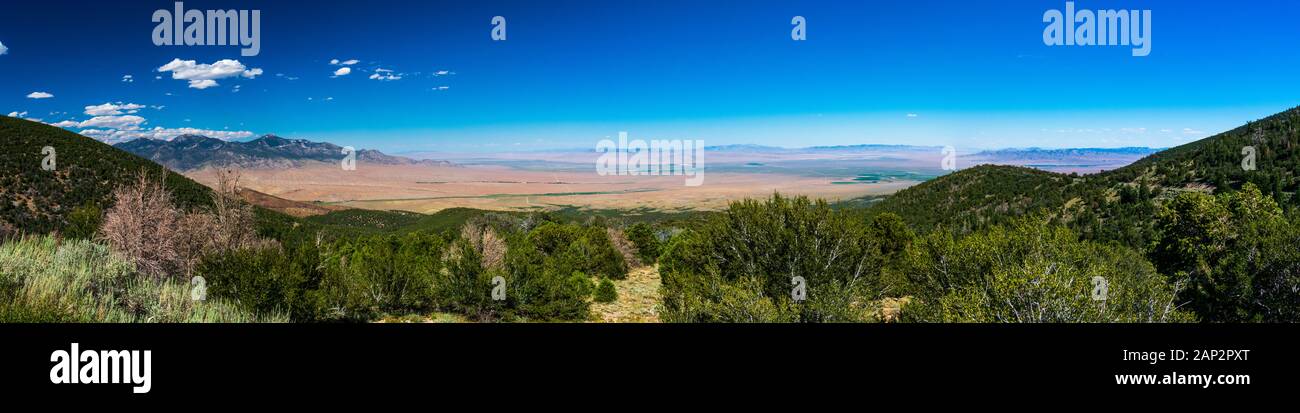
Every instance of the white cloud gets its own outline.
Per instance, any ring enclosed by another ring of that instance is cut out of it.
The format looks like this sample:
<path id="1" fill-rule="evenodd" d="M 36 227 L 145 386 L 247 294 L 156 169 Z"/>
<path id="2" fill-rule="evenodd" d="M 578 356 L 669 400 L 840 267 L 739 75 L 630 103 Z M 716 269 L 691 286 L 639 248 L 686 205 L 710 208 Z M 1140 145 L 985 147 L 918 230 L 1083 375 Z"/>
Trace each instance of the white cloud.
<path id="1" fill-rule="evenodd" d="M 911 118 L 915 118 L 919 117 L 919 115 L 915 113 L 908 113 L 906 116 L 906 117 Z"/>
<path id="2" fill-rule="evenodd" d="M 450 88 L 447 86 L 441 86 L 433 88 L 433 90 L 444 91 L 444 90 L 448 90 Z"/>
<path id="3" fill-rule="evenodd" d="M 96 116 L 84 121 L 80 122 L 77 126 L 81 128 L 102 128 L 126 130 L 137 130 L 146 120 L 142 117 L 135 115 L 123 115 L 119 116 Z"/>
<path id="4" fill-rule="evenodd" d="M 351 68 L 349 67 L 343 67 L 336 70 L 333 77 L 345 76 L 351 73 Z"/>
<path id="5" fill-rule="evenodd" d="M 330 62 L 331 65 L 339 65 L 348 66 L 357 64 L 360 61 L 356 59 L 350 59 L 345 61 L 341 61 L 338 59 L 331 59 Z"/>
<path id="6" fill-rule="evenodd" d="M 1 41 L 0 43 L 0 55 L 8 54 L 7 53 L 8 49 Z"/>
<path id="7" fill-rule="evenodd" d="M 121 80 L 123 82 L 130 83 L 134 82 L 133 76 L 128 74 L 129 75 L 124 75 Z"/>
<path id="8" fill-rule="evenodd" d="M 55 97 L 51 94 L 46 92 L 41 92 L 33 92 L 27 95 L 26 98 L 37 99 L 45 99 Z"/>
<path id="9" fill-rule="evenodd" d="M 100 105 L 88 106 L 85 107 L 85 114 L 93 116 L 121 115 L 125 113 L 134 113 L 146 106 L 137 104 L 117 102 L 118 103 L 105 103 Z"/>
<path id="10" fill-rule="evenodd" d="M 21 112 L 20 112 L 15 111 L 10 113 L 6 116 L 17 118 L 20 118 L 25 116 L 29 113 L 25 111 Z"/>
<path id="11" fill-rule="evenodd" d="M 74 120 L 67 120 L 50 124 L 53 126 L 67 128 L 78 127 L 80 123 Z"/>
<path id="12" fill-rule="evenodd" d="M 1184 128 L 1183 130 L 1183 134 L 1188 135 L 1195 135 L 1204 134 L 1204 132 L 1202 131 L 1189 128 Z"/>
<path id="13" fill-rule="evenodd" d="M 89 129 L 79 131 L 82 135 L 111 144 L 121 143 L 141 138 L 168 140 L 173 139 L 177 136 L 189 134 L 206 136 L 223 140 L 230 140 L 251 137 L 254 133 L 247 131 L 231 131 L 209 130 L 193 128 L 168 128 L 156 127 L 151 129 L 127 131 L 121 130 Z"/>
<path id="14" fill-rule="evenodd" d="M 402 79 L 402 74 L 394 74 L 391 70 L 383 69 L 377 69 L 376 73 L 372 73 L 369 77 L 369 79 L 384 81 L 398 80 Z"/>
<path id="15" fill-rule="evenodd" d="M 201 90 L 220 85 L 214 80 L 207 79 L 202 80 L 190 80 L 189 87 Z"/>
<path id="16" fill-rule="evenodd" d="M 189 87 L 197 89 L 204 89 L 220 85 L 214 80 L 235 77 L 240 77 L 252 79 L 264 73 L 260 68 L 248 68 L 237 60 L 223 59 L 211 64 L 199 64 L 192 60 L 183 61 L 179 59 L 175 59 L 169 63 L 158 68 L 157 72 L 171 72 L 173 79 L 189 81 Z"/>

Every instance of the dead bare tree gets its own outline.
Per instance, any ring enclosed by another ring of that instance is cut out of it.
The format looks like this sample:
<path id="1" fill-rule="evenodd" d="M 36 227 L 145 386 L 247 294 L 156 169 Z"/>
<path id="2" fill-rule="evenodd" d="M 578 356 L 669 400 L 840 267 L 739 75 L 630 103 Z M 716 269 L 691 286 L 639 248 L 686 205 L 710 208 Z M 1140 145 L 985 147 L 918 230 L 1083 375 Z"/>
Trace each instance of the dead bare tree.
<path id="1" fill-rule="evenodd" d="M 211 242 L 208 247 L 215 250 L 226 251 L 254 247 L 257 243 L 254 228 L 254 213 L 251 205 L 241 200 L 239 194 L 239 173 L 231 169 L 221 169 L 216 173 L 217 185 L 212 194 L 213 214 L 211 221 Z"/>
<path id="2" fill-rule="evenodd" d="M 114 252 L 135 263 L 139 272 L 157 279 L 188 273 L 190 248 L 184 245 L 187 240 L 180 230 L 183 217 L 174 205 L 170 193 L 164 188 L 163 175 L 153 178 L 143 169 L 134 182 L 114 189 L 114 205 L 106 212 L 99 236 L 106 241 Z"/>
<path id="3" fill-rule="evenodd" d="M 170 192 L 164 187 L 165 174 L 155 178 L 143 170 L 134 182 L 114 190 L 115 205 L 106 212 L 100 235 L 115 252 L 136 264 L 137 270 L 156 279 L 170 277 L 188 277 L 204 255 L 238 249 L 274 247 L 275 243 L 258 239 L 255 234 L 253 208 L 238 198 L 238 174 L 230 170 L 218 172 L 218 184 L 212 195 L 212 213 L 198 212 L 186 213 L 173 204 Z"/>
<path id="4" fill-rule="evenodd" d="M 472 221 L 462 226 L 461 237 L 469 241 L 482 258 L 482 267 L 487 268 L 499 268 L 503 265 L 507 247 L 505 241 L 491 226 L 481 222 Z"/>

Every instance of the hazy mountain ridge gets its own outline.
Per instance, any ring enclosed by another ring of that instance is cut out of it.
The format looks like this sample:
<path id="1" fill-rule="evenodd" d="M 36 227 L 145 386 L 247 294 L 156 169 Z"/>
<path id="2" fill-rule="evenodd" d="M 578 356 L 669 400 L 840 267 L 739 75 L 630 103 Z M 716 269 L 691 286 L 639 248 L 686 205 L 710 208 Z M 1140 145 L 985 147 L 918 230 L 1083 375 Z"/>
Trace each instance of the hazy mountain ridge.
<path id="1" fill-rule="evenodd" d="M 1050 149 L 1032 147 L 1028 148 L 1012 148 L 980 151 L 974 156 L 995 156 L 1007 158 L 1030 158 L 1034 159 L 1049 158 L 1069 158 L 1091 156 L 1132 155 L 1147 156 L 1161 151 L 1161 149 L 1146 147 L 1098 148 L 1064 148 Z"/>
<path id="2" fill-rule="evenodd" d="M 339 163 L 344 159 L 343 147 L 327 142 L 315 142 L 303 139 L 289 139 L 269 134 L 250 141 L 226 141 L 199 135 L 182 135 L 170 140 L 138 139 L 113 146 L 179 171 L 188 171 L 212 166 L 227 167 L 278 169 L 298 167 L 310 162 Z M 448 165 L 447 161 L 419 160 L 385 154 L 379 151 L 359 148 L 356 152 L 356 162 L 387 165 Z"/>

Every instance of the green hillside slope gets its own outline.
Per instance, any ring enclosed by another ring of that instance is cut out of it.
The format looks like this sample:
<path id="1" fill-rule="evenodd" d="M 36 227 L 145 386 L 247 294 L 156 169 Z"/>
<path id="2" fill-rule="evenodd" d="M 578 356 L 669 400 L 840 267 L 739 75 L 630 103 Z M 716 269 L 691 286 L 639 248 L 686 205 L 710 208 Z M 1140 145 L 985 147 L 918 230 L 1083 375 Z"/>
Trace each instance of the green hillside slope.
<path id="1" fill-rule="evenodd" d="M 983 165 L 959 171 L 904 190 L 872 206 L 871 213 L 893 212 L 921 230 L 940 228 L 961 233 L 976 231 L 1028 213 L 1043 211 L 1055 221 L 1069 225 L 1087 239 L 1114 241 L 1144 250 L 1153 238 L 1152 217 L 1158 204 L 1184 191 L 1222 192 L 1237 190 L 1249 181 L 1290 210 L 1300 205 L 1300 198 L 1294 195 L 1300 182 L 1300 108 L 1296 108 L 1245 125 L 1230 131 L 1154 154 L 1124 168 L 1085 176 L 1059 174 L 1018 167 Z M 1243 169 L 1244 149 L 1248 147 L 1254 150 L 1254 170 Z"/>
<path id="2" fill-rule="evenodd" d="M 180 205 L 190 208 L 211 202 L 208 188 L 181 175 L 167 171 L 154 163 L 108 145 L 63 129 L 22 119 L 0 116 L 0 170 L 0 236 L 22 233 L 45 233 L 62 230 L 68 225 L 67 215 L 73 208 L 90 203 L 106 209 L 111 203 L 111 192 L 120 184 L 128 181 L 144 170 L 154 173 L 166 173 L 166 184 Z M 42 152 L 46 145 L 54 149 L 54 171 L 42 170 L 42 161 L 48 156 Z"/>

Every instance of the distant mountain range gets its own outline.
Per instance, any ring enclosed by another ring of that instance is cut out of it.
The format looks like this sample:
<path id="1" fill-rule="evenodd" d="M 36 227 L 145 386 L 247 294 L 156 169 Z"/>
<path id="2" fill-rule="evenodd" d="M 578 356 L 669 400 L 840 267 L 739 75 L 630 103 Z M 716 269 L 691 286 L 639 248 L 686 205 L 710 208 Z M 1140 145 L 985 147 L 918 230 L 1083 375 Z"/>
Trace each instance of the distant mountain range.
<path id="1" fill-rule="evenodd" d="M 980 151 L 974 155 L 1008 159 L 1019 158 L 1036 159 L 1057 157 L 1061 158 L 1121 156 L 1146 156 L 1160 151 L 1161 149 L 1142 147 L 1100 148 L 1072 148 L 1050 149 L 1031 147 L 1027 148 L 1010 148 Z M 866 144 L 823 146 L 814 146 L 798 148 L 787 148 L 749 144 L 707 146 L 705 150 L 724 152 L 764 152 L 768 153 L 791 152 L 858 152 L 881 151 L 939 151 L 944 146 L 878 144 Z"/>
<path id="2" fill-rule="evenodd" d="M 155 162 L 177 171 L 186 171 L 211 167 L 230 167 L 280 169 L 298 167 L 312 163 L 340 163 L 344 158 L 343 147 L 327 142 L 315 142 L 303 139 L 288 139 L 268 134 L 247 142 L 227 141 L 199 135 L 182 135 L 170 140 L 140 139 L 113 145 L 117 148 Z M 449 165 L 447 161 L 429 160 L 420 160 L 388 155 L 375 150 L 361 149 L 356 151 L 356 162 L 363 164 L 401 165 Z"/>
<path id="3" fill-rule="evenodd" d="M 979 152 L 974 156 L 984 156 L 997 157 L 1003 159 L 1013 159 L 1017 158 L 1026 159 L 1075 158 L 1121 156 L 1136 156 L 1141 157 L 1153 154 L 1163 150 L 1146 147 L 1124 147 L 1122 148 L 1075 148 L 1055 149 L 1033 148 L 1020 148 L 991 150 Z"/>

